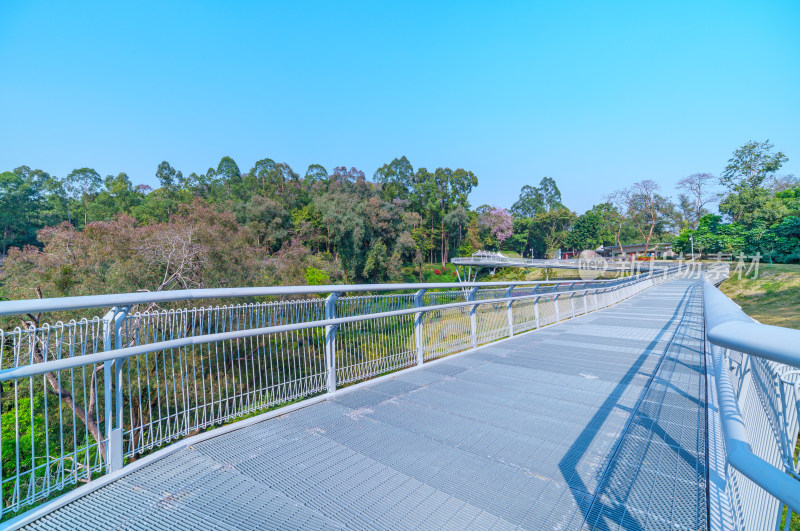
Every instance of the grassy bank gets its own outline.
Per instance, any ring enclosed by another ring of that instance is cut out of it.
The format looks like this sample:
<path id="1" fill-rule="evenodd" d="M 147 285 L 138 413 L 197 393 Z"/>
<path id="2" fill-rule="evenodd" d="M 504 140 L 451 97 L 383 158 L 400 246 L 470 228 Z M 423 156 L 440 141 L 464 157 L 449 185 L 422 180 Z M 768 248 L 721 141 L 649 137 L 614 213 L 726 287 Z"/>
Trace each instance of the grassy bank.
<path id="1" fill-rule="evenodd" d="M 757 278 L 753 278 L 752 274 L 740 279 L 734 274 L 720 286 L 721 290 L 739 304 L 746 313 L 764 324 L 800 329 L 800 265 L 792 264 L 761 264 Z"/>

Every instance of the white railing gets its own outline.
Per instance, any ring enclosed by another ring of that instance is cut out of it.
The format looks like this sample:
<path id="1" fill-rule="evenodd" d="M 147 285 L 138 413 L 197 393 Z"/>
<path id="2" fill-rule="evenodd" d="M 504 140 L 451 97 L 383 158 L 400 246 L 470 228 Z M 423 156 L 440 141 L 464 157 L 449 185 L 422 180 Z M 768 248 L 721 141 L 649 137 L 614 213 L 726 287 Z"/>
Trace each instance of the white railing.
<path id="1" fill-rule="evenodd" d="M 738 306 L 707 281 L 704 288 L 707 349 L 713 362 L 708 366 L 709 382 L 709 429 L 711 473 L 715 476 L 710 483 L 710 514 L 713 529 L 773 530 L 779 526 L 784 507 L 789 510 L 786 516 L 787 528 L 793 512 L 800 512 L 800 474 L 795 456 L 798 432 L 798 406 L 800 377 L 800 331 L 761 324 L 748 317 Z"/>
<path id="2" fill-rule="evenodd" d="M 2 388 L 2 416 L 0 422 L 2 517 L 94 477 L 117 470 L 155 448 L 202 430 L 289 402 L 336 390 L 340 387 L 610 306 L 644 289 L 687 271 L 677 267 L 610 281 L 314 286 L 194 290 L 0 302 L 0 316 L 20 316 L 25 325 L 0 332 L 0 384 Z M 101 307 L 111 308 L 104 316 L 46 322 L 45 316 Z M 224 300 L 236 297 L 248 302 L 181 308 L 181 301 Z"/>

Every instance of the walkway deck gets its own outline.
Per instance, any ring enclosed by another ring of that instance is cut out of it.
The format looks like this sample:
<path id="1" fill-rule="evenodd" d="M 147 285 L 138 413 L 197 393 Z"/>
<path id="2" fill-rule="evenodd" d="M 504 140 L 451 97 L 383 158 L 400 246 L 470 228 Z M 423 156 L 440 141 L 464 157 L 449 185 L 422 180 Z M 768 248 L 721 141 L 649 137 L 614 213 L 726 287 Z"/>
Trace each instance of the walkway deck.
<path id="1" fill-rule="evenodd" d="M 213 438 L 174 453 L 73 502 L 28 526 L 32 529 L 128 528 L 132 529 L 407 528 L 648 529 L 706 527 L 705 398 L 702 346 L 702 288 L 694 281 L 678 280 L 656 287 L 612 308 L 446 359 L 297 411 Z"/>

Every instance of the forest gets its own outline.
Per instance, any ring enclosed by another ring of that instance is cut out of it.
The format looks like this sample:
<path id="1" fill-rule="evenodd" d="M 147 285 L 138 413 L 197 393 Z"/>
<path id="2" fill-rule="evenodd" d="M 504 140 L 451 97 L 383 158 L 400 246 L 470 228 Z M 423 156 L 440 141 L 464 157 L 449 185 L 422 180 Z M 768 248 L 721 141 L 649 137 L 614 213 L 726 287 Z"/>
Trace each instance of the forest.
<path id="1" fill-rule="evenodd" d="M 0 296 L 7 299 L 36 297 L 37 287 L 45 297 L 171 289 L 257 285 L 454 280 L 450 258 L 485 249 L 530 257 L 552 256 L 557 249 L 590 249 L 634 243 L 672 242 L 676 252 L 689 253 L 693 236 L 695 252 L 760 255 L 764 261 L 800 262 L 800 180 L 778 173 L 788 158 L 767 141 L 751 141 L 736 149 L 718 177 L 710 173 L 696 173 L 680 179 L 674 198 L 656 182 L 647 178 L 598 199 L 594 207 L 579 215 L 564 204 L 556 181 L 548 176 L 521 189 L 518 200 L 507 207 L 472 204 L 479 176 L 464 168 L 415 168 L 405 156 L 379 167 L 370 178 L 357 168 L 336 167 L 331 171 L 314 163 L 302 175 L 286 164 L 263 158 L 245 172 L 228 156 L 202 174 L 185 174 L 164 161 L 154 171 L 160 186 L 135 185 L 126 172 L 103 177 L 90 167 L 76 169 L 62 178 L 25 165 L 0 174 Z"/>

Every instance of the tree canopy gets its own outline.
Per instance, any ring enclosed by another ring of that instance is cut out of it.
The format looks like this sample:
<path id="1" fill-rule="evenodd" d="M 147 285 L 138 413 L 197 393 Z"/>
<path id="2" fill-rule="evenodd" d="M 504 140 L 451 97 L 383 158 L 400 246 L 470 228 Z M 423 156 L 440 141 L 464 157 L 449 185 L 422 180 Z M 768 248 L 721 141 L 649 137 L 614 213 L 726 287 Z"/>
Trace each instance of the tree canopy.
<path id="1" fill-rule="evenodd" d="M 386 281 L 423 279 L 423 264 L 447 264 L 453 255 L 468 255 L 480 249 L 514 252 L 527 257 L 554 256 L 559 249 L 577 251 L 635 243 L 672 242 L 677 251 L 689 252 L 691 235 L 697 251 L 760 254 L 776 261 L 800 261 L 800 180 L 777 173 L 788 158 L 767 142 L 750 141 L 734 152 L 719 179 L 704 171 L 679 179 L 676 202 L 654 181 L 646 178 L 612 194 L 581 215 L 566 207 L 555 179 L 543 176 L 536 185 L 525 185 L 509 210 L 496 205 L 471 206 L 470 198 L 479 178 L 465 168 L 416 168 L 402 155 L 379 167 L 370 180 L 362 170 L 341 165 L 330 170 L 313 163 L 303 173 L 265 156 L 246 172 L 228 155 L 201 174 L 185 173 L 163 160 L 155 169 L 158 189 L 136 184 L 125 172 L 103 177 L 91 167 L 77 168 L 62 178 L 24 165 L 0 174 L 0 255 L 5 259 L 0 274 L 0 294 L 9 297 L 29 298 L 40 285 L 47 296 L 224 285 Z M 719 196 L 719 214 L 711 214 L 711 207 Z"/>

